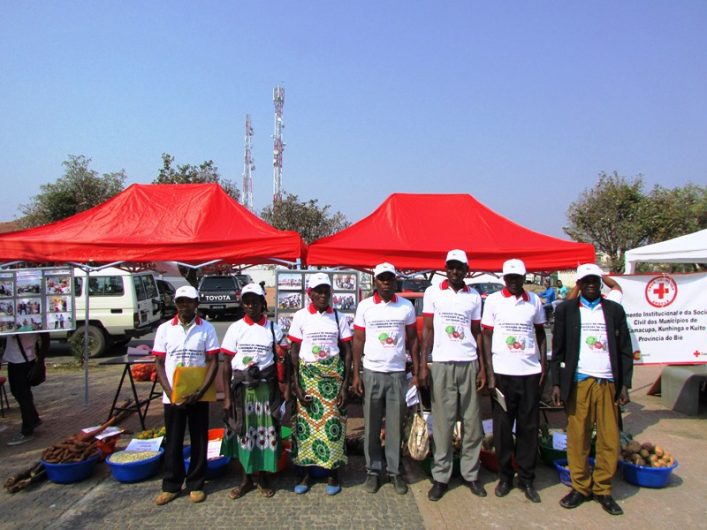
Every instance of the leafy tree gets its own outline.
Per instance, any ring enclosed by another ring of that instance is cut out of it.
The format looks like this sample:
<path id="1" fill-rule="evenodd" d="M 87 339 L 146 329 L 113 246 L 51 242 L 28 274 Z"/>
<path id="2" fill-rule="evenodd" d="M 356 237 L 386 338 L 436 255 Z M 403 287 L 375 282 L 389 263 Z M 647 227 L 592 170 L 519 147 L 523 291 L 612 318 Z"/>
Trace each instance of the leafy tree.
<path id="1" fill-rule="evenodd" d="M 166 183 L 175 184 L 204 183 L 219 183 L 227 194 L 237 201 L 240 201 L 240 192 L 235 184 L 230 180 L 221 178 L 218 169 L 214 164 L 212 160 L 204 161 L 198 166 L 189 164 L 174 166 L 174 157 L 167 153 L 162 153 L 163 167 L 159 170 L 159 174 L 153 182 L 155 184 L 162 184 Z"/>
<path id="2" fill-rule="evenodd" d="M 688 183 L 685 187 L 668 189 L 655 185 L 649 196 L 653 206 L 653 225 L 652 242 L 659 242 L 707 228 L 707 188 Z"/>
<path id="3" fill-rule="evenodd" d="M 55 182 L 41 185 L 39 194 L 33 196 L 29 204 L 20 206 L 24 216 L 19 223 L 24 227 L 33 227 L 57 221 L 93 207 L 106 201 L 123 190 L 126 177 L 124 170 L 116 172 L 99 175 L 97 171 L 90 168 L 91 159 L 81 155 L 69 155 L 68 159 L 62 163 L 65 169 L 64 175 Z"/>
<path id="4" fill-rule="evenodd" d="M 615 172 L 609 174 L 602 172 L 594 186 L 583 191 L 577 200 L 570 204 L 567 213 L 569 224 L 564 230 L 572 239 L 593 244 L 598 250 L 606 254 L 612 272 L 623 272 L 625 251 L 636 247 L 673 238 L 707 227 L 707 188 L 689 184 L 682 188 L 666 189 L 656 185 L 648 195 L 644 191 L 643 179 L 640 175 L 630 179 L 619 175 Z"/>
<path id="5" fill-rule="evenodd" d="M 341 212 L 329 213 L 330 205 L 319 206 L 317 199 L 300 202 L 298 196 L 286 192 L 282 200 L 264 208 L 261 212 L 262 218 L 276 228 L 283 230 L 292 230 L 298 232 L 307 244 L 315 240 L 332 234 L 347 227 L 350 223 Z"/>
<path id="6" fill-rule="evenodd" d="M 599 250 L 607 254 L 611 271 L 618 272 L 623 271 L 623 257 L 626 250 L 646 244 L 652 232 L 650 224 L 650 203 L 643 191 L 643 183 L 641 175 L 629 180 L 615 172 L 610 175 L 602 172 L 596 185 L 583 191 L 575 202 L 571 203 L 567 212 L 569 225 L 563 229 L 569 236 L 578 241 L 592 243 Z"/>

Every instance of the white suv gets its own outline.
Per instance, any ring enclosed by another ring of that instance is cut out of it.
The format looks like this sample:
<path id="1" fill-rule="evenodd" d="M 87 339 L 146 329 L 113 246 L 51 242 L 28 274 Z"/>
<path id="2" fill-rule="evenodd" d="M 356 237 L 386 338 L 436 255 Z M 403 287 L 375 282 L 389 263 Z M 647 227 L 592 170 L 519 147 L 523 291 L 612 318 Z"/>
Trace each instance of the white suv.
<path id="1" fill-rule="evenodd" d="M 89 276 L 89 309 L 88 313 L 89 353 L 92 358 L 104 353 L 110 344 L 127 343 L 130 339 L 150 333 L 159 325 L 162 316 L 160 296 L 153 273 L 149 271 L 134 273 L 116 268 L 107 268 L 99 271 L 91 272 Z M 85 292 L 83 288 L 86 279 L 85 272 L 79 269 L 74 269 L 74 285 L 76 309 L 76 330 L 72 332 L 51 331 L 52 339 L 66 340 L 70 335 L 78 335 L 74 340 L 83 341 L 85 317 Z"/>

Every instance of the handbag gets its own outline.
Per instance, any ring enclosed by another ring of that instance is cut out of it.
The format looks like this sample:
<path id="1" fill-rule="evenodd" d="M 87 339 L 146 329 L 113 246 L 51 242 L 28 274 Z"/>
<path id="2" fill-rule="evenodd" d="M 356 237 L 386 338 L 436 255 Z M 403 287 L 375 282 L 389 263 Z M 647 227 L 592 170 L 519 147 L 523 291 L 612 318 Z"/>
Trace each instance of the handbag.
<path id="1" fill-rule="evenodd" d="M 29 370 L 27 374 L 27 379 L 31 387 L 32 386 L 37 386 L 46 381 L 46 366 L 43 358 L 38 357 L 31 361 L 29 361 L 19 336 L 15 335 L 17 341 L 22 355 L 27 363 L 29 363 Z"/>
<path id="2" fill-rule="evenodd" d="M 429 438 L 428 425 L 422 414 L 422 407 L 420 402 L 418 402 L 418 407 L 413 415 L 411 427 L 407 442 L 408 451 L 410 455 L 414 460 L 421 461 L 425 459 L 429 452 Z"/>

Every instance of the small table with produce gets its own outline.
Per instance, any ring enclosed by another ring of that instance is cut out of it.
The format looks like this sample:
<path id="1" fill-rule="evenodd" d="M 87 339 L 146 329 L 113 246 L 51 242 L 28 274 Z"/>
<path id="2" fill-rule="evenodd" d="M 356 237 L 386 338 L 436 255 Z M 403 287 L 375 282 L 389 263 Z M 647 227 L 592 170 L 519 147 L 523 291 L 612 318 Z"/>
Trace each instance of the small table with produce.
<path id="1" fill-rule="evenodd" d="M 136 386 L 131 369 L 132 366 L 142 364 L 154 364 L 155 360 L 152 355 L 124 355 L 109 359 L 100 363 L 102 365 L 124 365 L 124 369 L 109 412 L 108 418 L 112 417 L 117 411 L 135 411 L 138 415 L 142 429 L 146 429 L 144 421 L 148 411 L 150 402 L 162 396 L 161 390 L 156 390 L 157 380 L 152 381 L 149 393 L 146 398 L 140 398 Z M 117 405 L 126 377 L 126 375 L 129 381 L 133 399 L 132 403 L 126 406 Z"/>

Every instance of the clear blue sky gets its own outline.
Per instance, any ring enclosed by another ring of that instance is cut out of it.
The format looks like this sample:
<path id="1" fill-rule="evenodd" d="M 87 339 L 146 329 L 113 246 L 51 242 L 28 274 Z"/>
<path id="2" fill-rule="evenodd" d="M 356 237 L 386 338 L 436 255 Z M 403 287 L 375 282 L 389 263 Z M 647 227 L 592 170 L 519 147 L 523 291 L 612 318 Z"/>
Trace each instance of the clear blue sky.
<path id="1" fill-rule="evenodd" d="M 357 222 L 393 192 L 467 192 L 514 221 L 551 235 L 561 235 L 568 204 L 604 170 L 630 176 L 642 173 L 647 185 L 707 184 L 707 2 L 702 0 L 564 1 L 279 1 L 61 2 L 0 0 L 0 142 L 1 220 L 12 220 L 41 184 L 54 181 L 63 174 L 62 163 L 70 153 L 93 158 L 92 167 L 101 173 L 125 169 L 129 183 L 148 183 L 157 175 L 163 151 L 173 154 L 178 163 L 198 163 L 211 158 L 223 174 L 242 187 L 244 115 L 250 112 L 254 124 L 255 204 L 259 210 L 272 199 L 273 86 L 285 84 L 284 189 L 305 199 L 316 198 Z"/>

